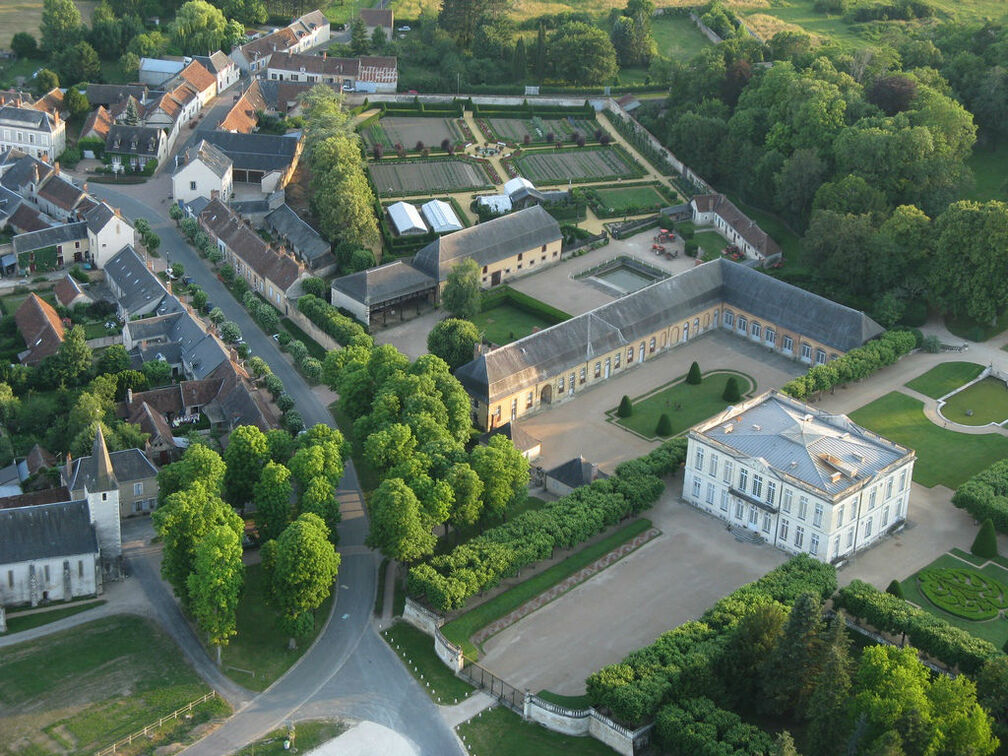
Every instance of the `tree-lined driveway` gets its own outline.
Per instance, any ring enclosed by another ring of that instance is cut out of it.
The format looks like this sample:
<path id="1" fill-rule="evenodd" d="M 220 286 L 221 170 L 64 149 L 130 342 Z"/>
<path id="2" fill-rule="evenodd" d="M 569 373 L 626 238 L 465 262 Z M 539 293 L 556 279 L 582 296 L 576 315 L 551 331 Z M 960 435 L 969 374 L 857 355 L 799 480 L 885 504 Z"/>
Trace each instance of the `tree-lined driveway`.
<path id="1" fill-rule="evenodd" d="M 318 717 L 367 719 L 389 727 L 415 743 L 418 753 L 439 756 L 461 753 L 458 742 L 437 708 L 378 635 L 371 621 L 376 589 L 377 555 L 363 548 L 367 527 L 362 495 L 353 465 L 349 461 L 338 492 L 343 520 L 339 528 L 342 559 L 332 617 L 313 646 L 290 671 L 233 716 L 222 727 L 185 751 L 195 756 L 217 756 L 237 750 L 291 719 Z M 173 263 L 178 261 L 228 319 L 238 323 L 252 352 L 265 360 L 283 383 L 308 425 L 319 423 L 333 425 L 327 408 L 308 386 L 268 335 L 264 334 L 193 249 L 189 246 L 167 214 L 170 177 L 163 176 L 128 190 L 107 185 L 94 185 L 93 192 L 120 209 L 127 218 L 145 217 L 162 240 L 160 253 Z"/>

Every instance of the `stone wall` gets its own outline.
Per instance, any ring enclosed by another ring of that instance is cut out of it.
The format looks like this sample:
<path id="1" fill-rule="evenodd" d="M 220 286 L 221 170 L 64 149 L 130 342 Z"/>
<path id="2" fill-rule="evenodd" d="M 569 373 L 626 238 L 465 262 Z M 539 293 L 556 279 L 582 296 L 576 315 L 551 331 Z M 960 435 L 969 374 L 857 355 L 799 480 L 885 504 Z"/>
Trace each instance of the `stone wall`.
<path id="1" fill-rule="evenodd" d="M 427 634 L 433 637 L 440 626 L 444 622 L 444 618 L 432 612 L 410 598 L 406 597 L 403 615 L 403 619 Z"/>
<path id="2" fill-rule="evenodd" d="M 719 35 L 703 23 L 699 16 L 695 13 L 691 11 L 690 17 L 705 36 L 714 44 L 720 44 L 723 40 Z"/>
<path id="3" fill-rule="evenodd" d="M 286 316 L 321 346 L 327 350 L 337 350 L 342 347 L 334 338 L 325 333 L 302 313 L 297 308 L 296 300 L 289 299 L 290 305 Z"/>

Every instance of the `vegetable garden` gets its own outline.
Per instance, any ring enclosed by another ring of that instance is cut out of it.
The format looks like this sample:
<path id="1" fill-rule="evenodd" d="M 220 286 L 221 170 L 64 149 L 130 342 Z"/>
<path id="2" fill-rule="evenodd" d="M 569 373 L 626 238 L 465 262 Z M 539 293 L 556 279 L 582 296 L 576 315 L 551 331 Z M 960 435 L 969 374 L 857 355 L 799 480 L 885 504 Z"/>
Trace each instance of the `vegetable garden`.
<path id="1" fill-rule="evenodd" d="M 470 158 L 451 158 L 386 161 L 368 164 L 368 172 L 379 196 L 403 196 L 444 192 L 457 192 L 490 188 L 494 183 L 485 165 Z"/>
<path id="2" fill-rule="evenodd" d="M 408 150 L 414 150 L 420 142 L 433 149 L 438 149 L 444 139 L 448 139 L 453 145 L 465 142 L 465 137 L 456 119 L 427 117 L 423 116 L 409 117 L 396 116 L 383 118 L 372 124 L 361 129 L 361 135 L 369 149 L 378 143 L 391 150 L 396 144 L 400 144 Z"/>
<path id="3" fill-rule="evenodd" d="M 529 118 L 481 118 L 478 124 L 485 135 L 492 139 L 513 144 L 521 144 L 527 135 L 532 143 L 547 143 L 547 134 L 553 134 L 556 141 L 568 141 L 576 133 L 580 134 L 590 141 L 594 139 L 594 133 L 599 126 L 598 122 L 593 118 L 558 117 L 552 118 L 543 118 L 536 115 Z"/>
<path id="4" fill-rule="evenodd" d="M 520 153 L 502 162 L 538 186 L 561 184 L 571 181 L 578 183 L 641 177 L 645 172 L 625 150 L 617 146 L 573 148 L 559 150 L 539 150 Z"/>

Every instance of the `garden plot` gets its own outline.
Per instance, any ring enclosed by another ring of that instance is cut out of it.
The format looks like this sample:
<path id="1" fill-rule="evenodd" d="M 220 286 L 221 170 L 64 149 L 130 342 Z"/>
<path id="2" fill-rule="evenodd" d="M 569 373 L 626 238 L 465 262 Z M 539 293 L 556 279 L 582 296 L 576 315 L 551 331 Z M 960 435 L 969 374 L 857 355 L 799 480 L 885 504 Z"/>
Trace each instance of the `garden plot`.
<path id="1" fill-rule="evenodd" d="M 424 194 L 449 193 L 488 188 L 492 186 L 485 169 L 478 163 L 462 158 L 449 158 L 432 160 L 393 161 L 369 164 L 368 170 L 379 196 L 402 196 Z"/>
<path id="2" fill-rule="evenodd" d="M 574 182 L 586 182 L 639 177 L 643 172 L 628 154 L 616 147 L 596 147 L 527 152 L 512 158 L 512 163 L 517 172 L 537 186 Z"/>
<path id="3" fill-rule="evenodd" d="M 531 142 L 547 143 L 547 134 L 553 134 L 556 141 L 568 141 L 575 132 L 591 140 L 599 126 L 598 122 L 594 119 L 568 117 L 564 118 L 547 118 L 533 117 L 528 119 L 512 118 L 492 118 L 482 119 L 488 128 L 489 136 L 497 140 L 515 144 L 522 143 L 527 135 Z"/>
<path id="4" fill-rule="evenodd" d="M 408 150 L 414 150 L 421 141 L 424 146 L 439 148 L 444 139 L 449 139 L 452 145 L 463 141 L 463 134 L 454 119 L 427 117 L 395 117 L 381 118 L 377 123 L 363 129 L 361 134 L 369 149 L 377 143 L 390 150 L 397 143 L 402 145 Z"/>

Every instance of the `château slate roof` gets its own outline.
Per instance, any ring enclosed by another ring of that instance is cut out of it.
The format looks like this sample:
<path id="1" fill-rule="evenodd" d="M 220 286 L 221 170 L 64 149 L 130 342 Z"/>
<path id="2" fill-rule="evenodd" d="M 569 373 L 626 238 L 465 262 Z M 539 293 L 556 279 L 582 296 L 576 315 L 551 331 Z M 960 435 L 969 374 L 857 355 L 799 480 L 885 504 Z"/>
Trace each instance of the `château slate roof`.
<path id="1" fill-rule="evenodd" d="M 314 260 L 330 252 L 332 247 L 319 233 L 296 214 L 285 202 L 264 217 L 265 224 L 273 231 L 285 239 L 298 254 L 309 260 Z"/>
<path id="2" fill-rule="evenodd" d="M 588 462 L 580 455 L 546 472 L 546 477 L 551 478 L 571 488 L 577 488 L 589 484 L 598 479 L 609 478 L 607 474 L 601 471 L 596 464 Z"/>
<path id="3" fill-rule="evenodd" d="M 10 564 L 41 559 L 95 553 L 99 551 L 96 532 L 91 522 L 89 507 L 85 500 L 0 510 L 0 564 Z"/>
<path id="4" fill-rule="evenodd" d="M 332 288 L 365 305 L 376 305 L 398 297 L 405 296 L 433 288 L 437 285 L 434 279 L 408 262 L 397 260 L 387 264 L 334 279 L 331 284 Z"/>
<path id="5" fill-rule="evenodd" d="M 862 313 L 740 264 L 720 258 L 667 278 L 612 302 L 494 350 L 457 369 L 456 375 L 470 393 L 493 400 L 530 386 L 599 355 L 604 355 L 707 307 L 723 304 L 727 308 L 740 308 L 845 353 L 883 332 L 883 328 Z"/>

